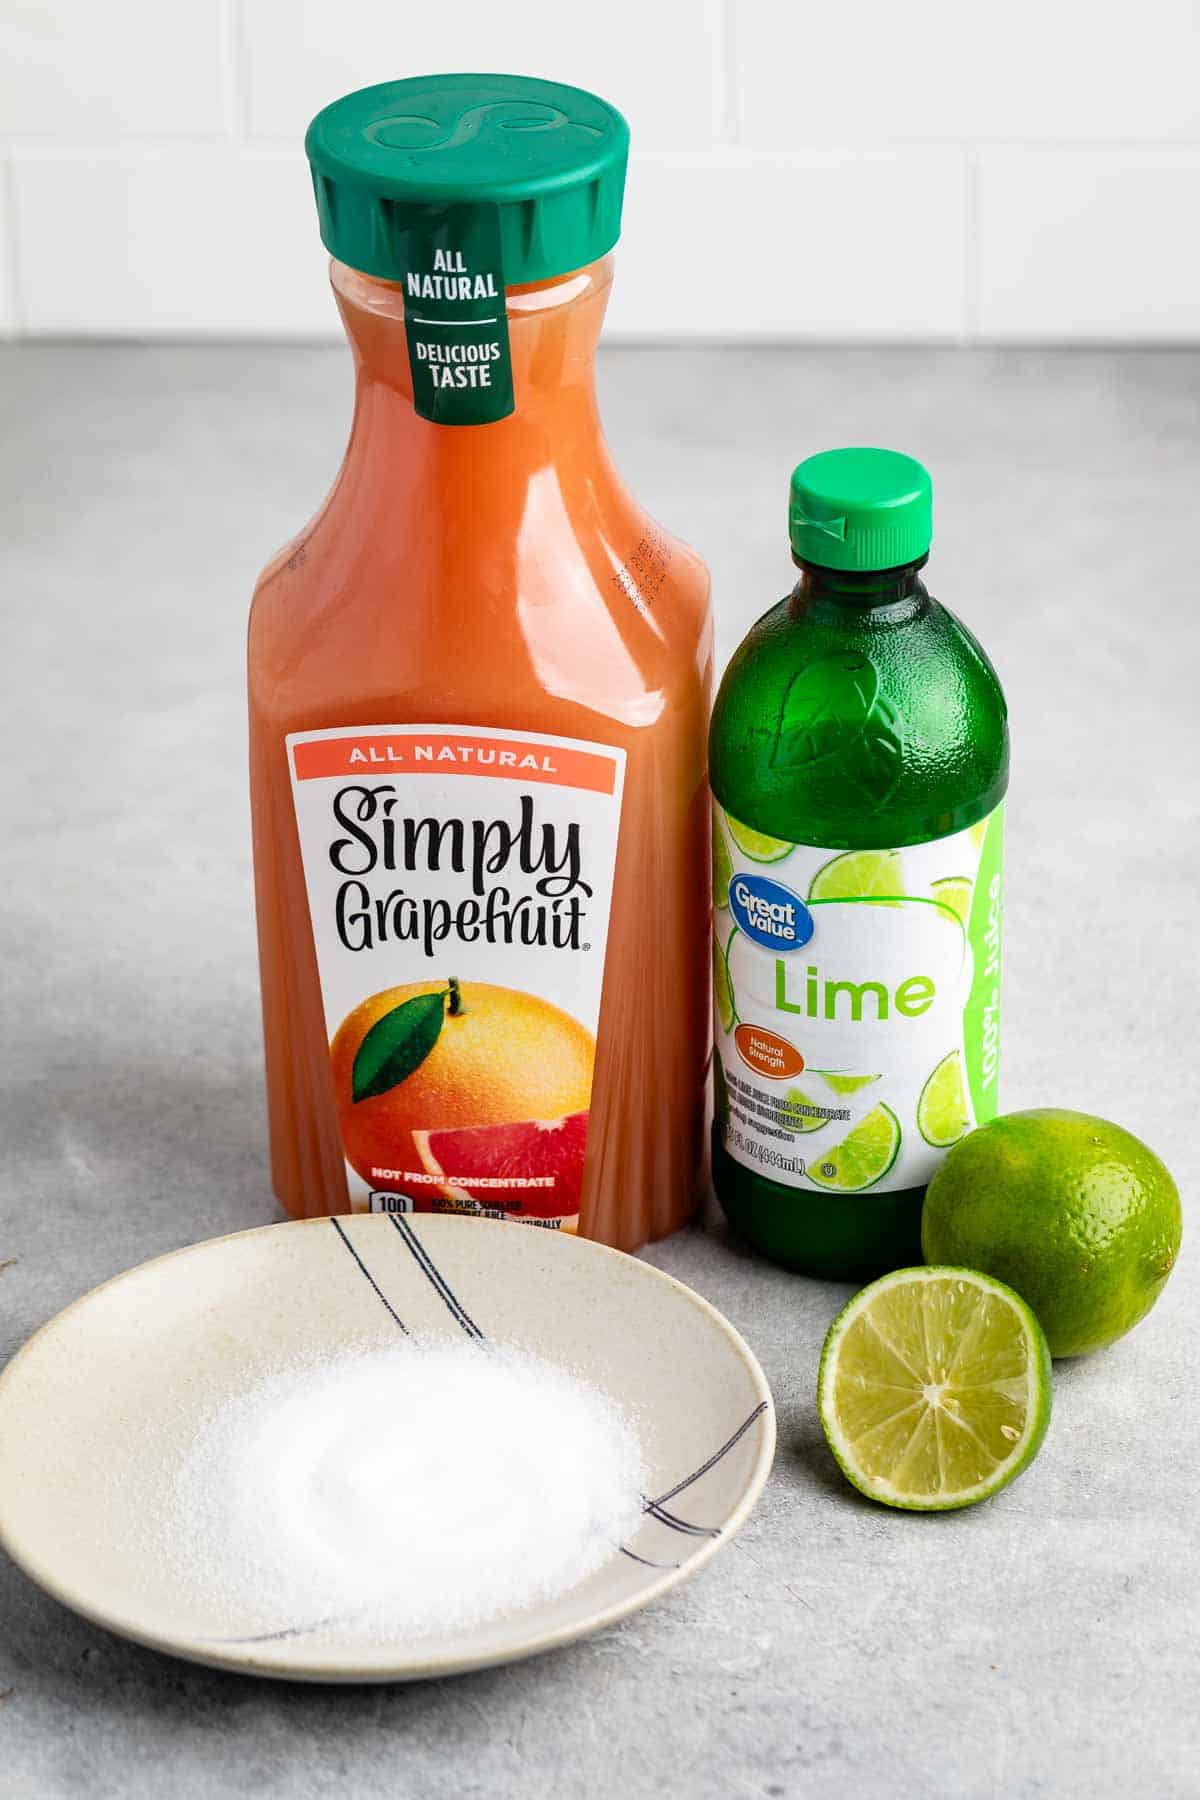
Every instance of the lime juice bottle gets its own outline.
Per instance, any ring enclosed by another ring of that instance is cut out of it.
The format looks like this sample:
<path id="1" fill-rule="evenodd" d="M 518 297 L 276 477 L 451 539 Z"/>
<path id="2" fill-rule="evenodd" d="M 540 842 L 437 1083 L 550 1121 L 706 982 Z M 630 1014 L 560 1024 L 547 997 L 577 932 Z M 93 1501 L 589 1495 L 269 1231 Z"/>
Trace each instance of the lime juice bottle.
<path id="1" fill-rule="evenodd" d="M 931 483 L 921 464 L 892 450 L 856 448 L 826 452 L 802 462 L 792 476 L 788 526 L 800 577 L 792 593 L 760 618 L 734 655 L 720 687 L 709 736 L 713 795 L 715 1072 L 714 1184 L 730 1223 L 758 1249 L 789 1268 L 854 1278 L 919 1260 L 923 1191 L 952 1143 L 997 1112 L 1003 809 L 1008 769 L 1007 711 L 996 673 L 970 631 L 928 593 L 921 576 L 931 541 Z"/>

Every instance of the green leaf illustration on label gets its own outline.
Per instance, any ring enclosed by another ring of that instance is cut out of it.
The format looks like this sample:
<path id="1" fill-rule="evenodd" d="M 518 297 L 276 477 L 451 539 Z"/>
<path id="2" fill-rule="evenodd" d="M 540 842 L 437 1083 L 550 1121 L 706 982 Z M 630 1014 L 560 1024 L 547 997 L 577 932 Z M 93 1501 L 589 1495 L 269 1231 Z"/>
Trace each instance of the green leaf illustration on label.
<path id="1" fill-rule="evenodd" d="M 900 720 L 894 704 L 881 692 L 878 672 L 870 660 L 859 652 L 847 651 L 816 659 L 797 671 L 787 687 L 780 711 L 771 765 L 777 771 L 801 771 L 829 761 L 837 762 L 839 779 L 850 781 L 871 804 L 880 805 L 891 795 L 899 778 L 902 756 Z"/>
<path id="2" fill-rule="evenodd" d="M 429 993 L 416 995 L 380 1018 L 365 1035 L 355 1057 L 352 1072 L 352 1100 L 357 1103 L 387 1092 L 398 1085 L 424 1061 L 438 1040 L 445 1014 L 446 989 Z"/>

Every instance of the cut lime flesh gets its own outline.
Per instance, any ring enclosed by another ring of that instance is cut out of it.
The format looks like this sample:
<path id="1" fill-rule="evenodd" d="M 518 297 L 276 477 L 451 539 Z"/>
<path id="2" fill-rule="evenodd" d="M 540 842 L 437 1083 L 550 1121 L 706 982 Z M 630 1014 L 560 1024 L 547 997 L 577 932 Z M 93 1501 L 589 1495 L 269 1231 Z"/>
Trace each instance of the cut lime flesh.
<path id="1" fill-rule="evenodd" d="M 791 842 L 768 835 L 743 824 L 726 813 L 726 821 L 731 835 L 736 845 L 751 859 L 759 862 L 770 863 L 781 860 L 791 853 L 794 846 Z"/>
<path id="2" fill-rule="evenodd" d="M 935 1148 L 948 1148 L 964 1135 L 970 1123 L 970 1112 L 963 1075 L 960 1053 L 956 1049 L 941 1060 L 925 1083 L 918 1102 L 917 1113 L 918 1128 L 926 1141 Z"/>
<path id="3" fill-rule="evenodd" d="M 896 1116 L 889 1107 L 881 1103 L 865 1116 L 840 1143 L 826 1148 L 818 1161 L 809 1163 L 807 1172 L 811 1180 L 828 1189 L 844 1191 L 862 1191 L 878 1182 L 893 1165 L 900 1148 L 901 1130 Z"/>
<path id="4" fill-rule="evenodd" d="M 833 1092 L 839 1095 L 850 1095 L 881 1079 L 878 1074 L 859 1075 L 835 1071 L 814 1071 L 819 1074 Z"/>
<path id="5" fill-rule="evenodd" d="M 811 882 L 808 897 L 811 901 L 876 897 L 894 898 L 903 894 L 901 861 L 897 852 L 888 850 L 849 851 L 832 859 L 819 869 Z"/>
<path id="6" fill-rule="evenodd" d="M 714 1003 L 718 1020 L 726 1033 L 732 1031 L 736 1018 L 734 995 L 728 967 L 727 952 L 714 936 L 712 948 Z"/>
<path id="7" fill-rule="evenodd" d="M 829 1445 L 847 1478 L 864 1494 L 887 1505 L 910 1510 L 946 1510 L 968 1506 L 1001 1490 L 1030 1463 L 1044 1436 L 1051 1408 L 1050 1359 L 1044 1336 L 1030 1308 L 1005 1284 L 971 1270 L 930 1266 L 893 1272 L 859 1292 L 836 1318 L 825 1341 L 818 1378 L 818 1409 Z"/>
<path id="8" fill-rule="evenodd" d="M 936 880 L 931 883 L 931 892 L 934 898 L 951 909 L 965 927 L 969 918 L 973 884 L 969 878 L 956 876 Z"/>

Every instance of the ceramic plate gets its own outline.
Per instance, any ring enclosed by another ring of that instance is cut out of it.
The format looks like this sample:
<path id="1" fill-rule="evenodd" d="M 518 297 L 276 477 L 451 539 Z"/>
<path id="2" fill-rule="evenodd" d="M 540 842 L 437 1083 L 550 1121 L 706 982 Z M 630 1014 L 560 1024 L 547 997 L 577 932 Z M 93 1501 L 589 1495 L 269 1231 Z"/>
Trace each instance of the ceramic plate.
<path id="1" fill-rule="evenodd" d="M 363 1215 L 275 1225 L 202 1243 L 142 1265 L 83 1297 L 38 1332 L 0 1376 L 0 1543 L 31 1578 L 58 1600 L 100 1625 L 154 1648 L 202 1663 L 278 1678 L 338 1681 L 426 1679 L 528 1656 L 590 1633 L 644 1606 L 704 1566 L 743 1523 L 768 1476 L 776 1436 L 771 1396 L 755 1357 L 724 1317 L 691 1290 L 644 1263 L 585 1240 L 501 1222 Z M 640 1527 L 609 1561 L 569 1593 L 473 1628 L 385 1644 L 294 1619 L 268 1629 L 174 1583 L 130 1500 L 146 1482 L 146 1458 L 179 1459 L 212 1406 L 303 1354 L 392 1341 L 401 1328 L 424 1337 L 479 1337 L 524 1348 L 585 1375 L 636 1417 L 644 1445 L 648 1495 Z"/>

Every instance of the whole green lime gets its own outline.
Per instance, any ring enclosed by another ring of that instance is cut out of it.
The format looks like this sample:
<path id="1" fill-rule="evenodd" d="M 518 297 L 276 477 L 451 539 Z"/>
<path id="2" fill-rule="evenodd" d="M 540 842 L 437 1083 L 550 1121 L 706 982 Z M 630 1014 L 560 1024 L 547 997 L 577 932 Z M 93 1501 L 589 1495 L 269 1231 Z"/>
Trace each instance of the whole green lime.
<path id="1" fill-rule="evenodd" d="M 976 1268 L 1011 1286 L 1033 1308 L 1056 1358 L 1084 1355 L 1113 1343 L 1148 1314 L 1171 1273 L 1180 1248 L 1182 1221 L 1178 1191 L 1166 1167 L 1143 1142 L 1115 1124 L 1073 1110 L 1038 1109 L 1001 1116 L 970 1133 L 952 1148 L 927 1189 L 922 1218 L 922 1249 L 927 1262 Z"/>

